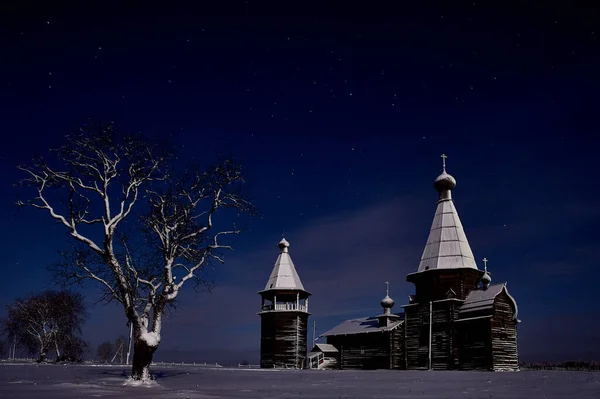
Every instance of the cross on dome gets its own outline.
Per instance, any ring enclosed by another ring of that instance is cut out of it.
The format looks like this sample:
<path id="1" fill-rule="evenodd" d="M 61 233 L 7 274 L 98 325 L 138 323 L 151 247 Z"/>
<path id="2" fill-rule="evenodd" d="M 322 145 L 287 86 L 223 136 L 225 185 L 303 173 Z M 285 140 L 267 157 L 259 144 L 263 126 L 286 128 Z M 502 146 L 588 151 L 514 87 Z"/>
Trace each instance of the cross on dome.
<path id="1" fill-rule="evenodd" d="M 441 156 L 443 163 L 443 170 L 445 173 L 446 169 L 446 160 L 447 156 L 446 154 L 442 154 Z"/>

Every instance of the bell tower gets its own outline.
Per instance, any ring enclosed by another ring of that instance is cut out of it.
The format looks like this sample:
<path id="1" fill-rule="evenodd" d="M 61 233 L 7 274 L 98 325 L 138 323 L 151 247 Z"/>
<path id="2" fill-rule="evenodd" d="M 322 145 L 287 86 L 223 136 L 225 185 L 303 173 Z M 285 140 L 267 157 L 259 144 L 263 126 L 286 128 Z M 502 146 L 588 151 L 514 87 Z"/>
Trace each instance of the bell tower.
<path id="1" fill-rule="evenodd" d="M 305 290 L 289 254 L 289 243 L 284 237 L 278 244 L 280 252 L 264 290 L 260 291 L 262 301 L 261 310 L 258 314 L 261 318 L 261 368 L 304 368 L 307 352 L 307 330 L 309 313 L 308 312 L 308 298 L 311 294 Z"/>

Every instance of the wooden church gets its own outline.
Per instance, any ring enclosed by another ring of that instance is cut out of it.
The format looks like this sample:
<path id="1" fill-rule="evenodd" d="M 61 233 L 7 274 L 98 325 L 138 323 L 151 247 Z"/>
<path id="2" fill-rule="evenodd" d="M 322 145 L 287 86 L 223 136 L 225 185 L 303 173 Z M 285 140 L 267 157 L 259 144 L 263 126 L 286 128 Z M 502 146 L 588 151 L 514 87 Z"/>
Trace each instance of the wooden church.
<path id="1" fill-rule="evenodd" d="M 445 159 L 443 154 L 443 173 L 435 179 L 434 186 L 439 194 L 436 210 L 428 239 L 417 271 L 408 275 L 405 280 L 415 285 L 415 295 L 409 295 L 409 303 L 403 306 L 405 312 L 397 314 L 390 312 L 395 302 L 387 295 L 382 301 L 383 313 L 377 316 L 348 320 L 321 335 L 339 351 L 339 367 L 343 369 L 370 369 L 381 368 L 398 369 L 473 370 L 518 371 L 517 320 L 518 311 L 516 302 L 507 290 L 506 283 L 492 285 L 485 258 L 483 271 L 478 268 L 451 196 L 457 180 L 446 172 Z"/>
<path id="2" fill-rule="evenodd" d="M 284 237 L 278 244 L 280 251 L 271 274 L 264 289 L 260 293 L 262 300 L 261 310 L 258 314 L 261 318 L 261 333 L 260 364 L 261 368 L 305 368 L 307 353 L 307 330 L 309 313 L 308 312 L 308 298 L 311 294 L 305 290 L 293 263 L 288 250 L 290 245 Z"/>

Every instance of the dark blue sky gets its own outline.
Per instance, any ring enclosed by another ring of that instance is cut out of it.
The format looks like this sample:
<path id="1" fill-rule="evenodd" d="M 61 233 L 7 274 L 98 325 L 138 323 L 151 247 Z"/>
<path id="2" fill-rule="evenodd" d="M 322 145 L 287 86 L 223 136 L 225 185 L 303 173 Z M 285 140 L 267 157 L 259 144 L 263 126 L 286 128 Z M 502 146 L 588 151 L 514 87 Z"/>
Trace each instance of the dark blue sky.
<path id="1" fill-rule="evenodd" d="M 600 277 L 598 250 L 600 216 L 598 170 L 600 66 L 598 9 L 576 5 L 560 8 L 495 7 L 474 2 L 352 9 L 327 6 L 291 10 L 249 1 L 192 9 L 147 9 L 72 6 L 28 13 L 26 8 L 0 11 L 0 114 L 3 140 L 0 150 L 2 274 L 1 307 L 22 295 L 53 285 L 46 268 L 66 244 L 66 233 L 43 213 L 15 207 L 17 165 L 61 143 L 62 137 L 92 117 L 113 120 L 124 130 L 142 130 L 153 137 L 171 135 L 182 148 L 181 159 L 211 160 L 224 153 L 246 163 L 252 201 L 266 216 L 252 222 L 251 231 L 238 238 L 226 264 L 213 273 L 219 285 L 212 295 L 185 292 L 178 312 L 166 325 L 157 358 L 196 361 L 258 359 L 260 291 L 271 273 L 282 231 L 291 244 L 290 252 L 306 288 L 311 292 L 311 317 L 320 333 L 347 318 L 377 314 L 387 279 L 398 310 L 414 290 L 404 277 L 417 268 L 438 199 L 432 183 L 441 170 L 440 153 L 448 154 L 448 170 L 458 181 L 454 199 L 476 259 L 487 257 L 494 282 L 508 281 L 508 288 L 518 302 L 521 321 L 519 335 L 522 359 L 600 358 L 598 297 L 593 292 Z M 94 344 L 126 331 L 122 310 L 96 305 L 86 328 L 86 338 Z M 90 305 L 97 298 L 88 290 Z"/>

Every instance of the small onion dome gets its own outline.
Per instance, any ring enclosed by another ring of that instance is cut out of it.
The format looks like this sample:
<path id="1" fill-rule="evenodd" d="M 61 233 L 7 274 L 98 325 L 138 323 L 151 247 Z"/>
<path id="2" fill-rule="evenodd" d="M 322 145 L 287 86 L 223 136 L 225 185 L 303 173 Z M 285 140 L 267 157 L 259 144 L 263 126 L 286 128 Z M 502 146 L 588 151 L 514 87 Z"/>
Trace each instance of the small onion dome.
<path id="1" fill-rule="evenodd" d="M 486 287 L 490 285 L 491 281 L 491 278 L 488 272 L 486 270 L 485 272 L 481 278 L 482 283 L 486 286 Z"/>
<path id="2" fill-rule="evenodd" d="M 456 186 L 456 181 L 454 177 L 449 174 L 444 170 L 442 174 L 437 177 L 434 182 L 434 186 L 437 191 L 441 193 L 441 192 L 449 190 L 453 190 Z"/>
<path id="3" fill-rule="evenodd" d="M 391 309 L 394 305 L 395 304 L 394 300 L 389 297 L 389 295 L 385 295 L 387 296 L 381 301 L 381 306 L 385 309 Z"/>
<path id="4" fill-rule="evenodd" d="M 290 245 L 288 241 L 284 238 L 277 244 L 282 252 L 287 252 L 287 249 Z"/>

